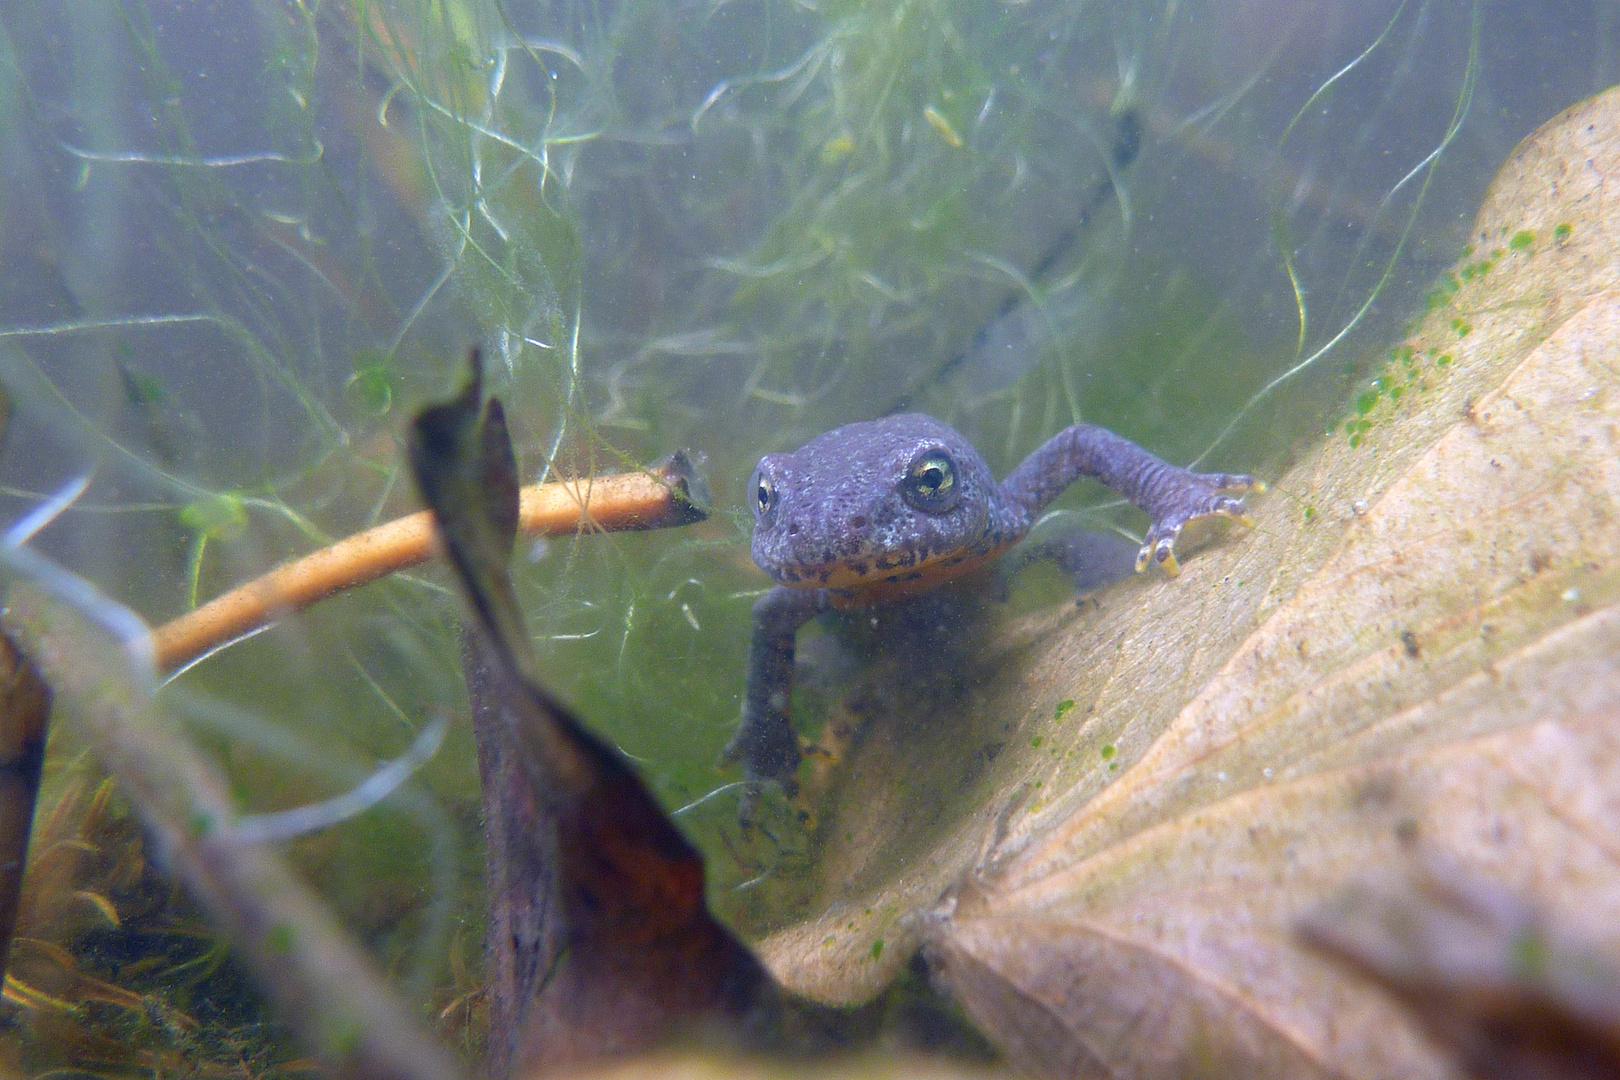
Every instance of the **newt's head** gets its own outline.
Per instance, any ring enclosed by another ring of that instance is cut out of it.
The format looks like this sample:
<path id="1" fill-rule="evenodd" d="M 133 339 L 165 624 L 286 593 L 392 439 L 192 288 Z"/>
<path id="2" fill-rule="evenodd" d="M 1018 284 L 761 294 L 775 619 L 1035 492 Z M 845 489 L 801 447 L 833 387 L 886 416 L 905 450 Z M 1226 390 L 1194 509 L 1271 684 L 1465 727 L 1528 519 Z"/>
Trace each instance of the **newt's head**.
<path id="1" fill-rule="evenodd" d="M 749 484 L 749 498 L 756 520 L 751 552 L 756 563 L 780 584 L 804 588 L 825 587 L 884 599 L 923 590 L 983 563 L 1022 535 L 1018 514 L 1010 512 L 986 463 L 966 439 L 943 423 L 921 414 L 905 414 L 844 426 L 817 437 L 795 452 L 763 456 Z"/>

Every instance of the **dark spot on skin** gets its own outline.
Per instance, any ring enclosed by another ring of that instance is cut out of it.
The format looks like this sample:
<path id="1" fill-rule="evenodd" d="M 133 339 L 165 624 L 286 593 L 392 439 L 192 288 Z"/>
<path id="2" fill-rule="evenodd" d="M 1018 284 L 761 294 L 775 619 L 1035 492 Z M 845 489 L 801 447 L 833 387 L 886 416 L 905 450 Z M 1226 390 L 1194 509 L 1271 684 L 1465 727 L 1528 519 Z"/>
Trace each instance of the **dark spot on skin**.
<path id="1" fill-rule="evenodd" d="M 961 775 L 959 786 L 963 788 L 971 787 L 985 771 L 986 762 L 982 756 L 975 754 L 968 762 Z"/>
<path id="2" fill-rule="evenodd" d="M 868 524 L 868 519 L 863 515 L 856 515 L 850 519 L 849 523 L 851 528 L 860 529 L 865 528 Z"/>
<path id="3" fill-rule="evenodd" d="M 1397 793 L 1397 785 L 1390 776 L 1372 776 L 1355 794 L 1354 803 L 1357 808 L 1382 807 L 1387 806 L 1394 801 Z"/>
<path id="4" fill-rule="evenodd" d="M 1395 826 L 1395 837 L 1402 846 L 1409 847 L 1417 840 L 1419 830 L 1417 822 L 1410 818 L 1403 818 Z"/>
<path id="5" fill-rule="evenodd" d="M 869 573 L 869 566 L 866 562 L 852 561 L 847 564 L 847 568 L 852 572 L 863 577 Z"/>
<path id="6" fill-rule="evenodd" d="M 1409 629 L 1401 632 L 1400 639 L 1407 656 L 1414 659 L 1420 656 L 1420 648 L 1418 640 L 1414 632 Z"/>

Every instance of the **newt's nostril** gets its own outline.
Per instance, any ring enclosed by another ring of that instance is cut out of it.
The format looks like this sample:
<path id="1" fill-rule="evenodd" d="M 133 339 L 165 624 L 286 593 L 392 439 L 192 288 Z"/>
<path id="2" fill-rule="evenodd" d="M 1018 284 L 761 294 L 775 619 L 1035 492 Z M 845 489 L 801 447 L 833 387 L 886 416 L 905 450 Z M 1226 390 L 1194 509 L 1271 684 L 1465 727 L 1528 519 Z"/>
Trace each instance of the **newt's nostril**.
<path id="1" fill-rule="evenodd" d="M 866 527 L 868 523 L 868 519 L 864 516 L 860 515 L 856 515 L 850 519 L 849 525 L 853 528 L 859 529 Z"/>
<path id="2" fill-rule="evenodd" d="M 796 522 L 790 522 L 787 527 L 787 531 L 789 535 L 795 535 L 799 532 L 800 528 L 799 524 Z"/>

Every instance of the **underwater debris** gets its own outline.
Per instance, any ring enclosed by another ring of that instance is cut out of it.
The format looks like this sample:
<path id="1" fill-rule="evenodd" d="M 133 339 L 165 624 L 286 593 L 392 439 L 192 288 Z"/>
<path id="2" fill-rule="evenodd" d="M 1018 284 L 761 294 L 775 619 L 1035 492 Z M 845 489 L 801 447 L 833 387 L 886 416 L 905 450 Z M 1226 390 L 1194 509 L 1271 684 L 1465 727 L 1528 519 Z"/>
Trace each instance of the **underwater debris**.
<path id="1" fill-rule="evenodd" d="M 514 1070 L 551 1072 L 649 1049 L 677 1032 L 710 1029 L 729 1036 L 769 1026 L 781 1002 L 775 986 L 753 955 L 707 910 L 702 859 L 672 824 L 622 755 L 595 737 L 532 680 L 521 615 L 505 569 L 515 538 L 518 501 L 515 463 L 499 401 L 482 402 L 479 357 L 475 350 L 465 391 L 454 401 L 423 411 L 412 428 L 411 463 L 474 615 L 465 658 L 484 785 L 488 850 L 490 1074 L 499 1078 Z"/>
<path id="2" fill-rule="evenodd" d="M 175 669 L 260 629 L 285 612 L 301 610 L 335 594 L 427 560 L 434 553 L 431 514 L 425 510 L 357 534 L 277 568 L 154 630 L 159 669 Z M 707 518 L 703 485 L 686 454 L 678 453 L 645 471 L 532 485 L 522 490 L 517 520 L 520 531 L 529 536 L 567 535 L 583 529 L 637 530 L 689 524 Z"/>
<path id="3" fill-rule="evenodd" d="M 22 879 L 43 764 L 51 693 L 27 657 L 20 653 L 7 635 L 0 634 L 0 978 L 4 977 L 20 904 Z"/>
<path id="4" fill-rule="evenodd" d="M 338 1076 L 441 1080 L 457 1075 L 447 1055 L 419 1031 L 409 1011 L 371 970 L 369 963 L 280 856 L 236 835 L 228 825 L 235 815 L 234 801 L 217 769 L 158 718 L 149 697 L 131 679 L 118 651 L 105 648 L 101 634 L 78 611 L 48 601 L 27 586 L 12 590 L 5 615 L 7 632 L 17 638 L 55 691 L 63 718 L 94 746 L 101 761 L 138 808 L 154 849 L 254 969 L 279 1011 L 327 1070 Z"/>

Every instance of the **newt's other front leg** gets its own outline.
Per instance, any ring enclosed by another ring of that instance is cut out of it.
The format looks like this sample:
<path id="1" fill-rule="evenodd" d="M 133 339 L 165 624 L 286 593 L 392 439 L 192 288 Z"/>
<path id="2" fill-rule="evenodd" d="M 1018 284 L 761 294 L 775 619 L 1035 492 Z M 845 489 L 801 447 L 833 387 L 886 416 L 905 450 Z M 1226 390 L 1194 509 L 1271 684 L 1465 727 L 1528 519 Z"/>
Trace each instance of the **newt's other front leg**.
<path id="1" fill-rule="evenodd" d="M 745 820 L 763 782 L 775 781 L 792 794 L 792 779 L 802 755 L 790 718 L 796 631 L 808 621 L 831 608 L 826 590 L 775 586 L 754 603 L 743 712 L 738 729 L 723 753 L 723 761 L 741 761 L 748 786 L 743 806 Z"/>
<path id="2" fill-rule="evenodd" d="M 1122 436 L 1095 425 L 1079 424 L 1063 430 L 1024 460 L 1001 484 L 1003 495 L 1025 508 L 1031 518 L 1080 476 L 1093 476 L 1150 514 L 1151 523 L 1135 560 L 1138 573 L 1152 561 L 1172 576 L 1180 571 L 1173 545 L 1185 526 L 1201 519 L 1221 516 L 1252 527 L 1242 500 L 1243 493 L 1264 491 L 1265 485 L 1248 474 L 1196 473 L 1168 463 Z"/>

